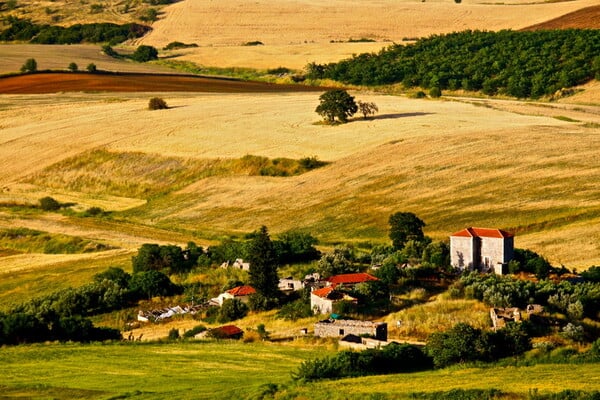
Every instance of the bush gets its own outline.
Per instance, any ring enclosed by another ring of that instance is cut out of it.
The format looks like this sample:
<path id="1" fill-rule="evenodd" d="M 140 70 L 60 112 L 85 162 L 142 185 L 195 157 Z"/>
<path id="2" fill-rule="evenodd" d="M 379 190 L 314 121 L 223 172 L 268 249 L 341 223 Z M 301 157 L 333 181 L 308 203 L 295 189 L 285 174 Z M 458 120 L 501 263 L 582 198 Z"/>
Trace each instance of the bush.
<path id="1" fill-rule="evenodd" d="M 167 104 L 163 99 L 158 97 L 154 97 L 149 100 L 148 109 L 151 110 L 155 110 L 168 109 L 168 105 Z"/>
<path id="2" fill-rule="evenodd" d="M 441 97 L 442 93 L 440 88 L 439 87 L 435 87 L 430 89 L 429 94 L 432 98 L 437 98 Z"/>
<path id="3" fill-rule="evenodd" d="M 203 325 L 197 325 L 191 329 L 186 331 L 183 336 L 185 338 L 192 338 L 196 336 L 198 334 L 207 330 L 207 328 Z"/>
<path id="4" fill-rule="evenodd" d="M 173 341 L 179 339 L 180 337 L 179 330 L 175 328 L 171 328 L 173 329 L 169 330 L 168 337 L 168 339 Z"/>
<path id="5" fill-rule="evenodd" d="M 37 63 L 35 59 L 33 58 L 29 58 L 31 59 L 27 59 L 20 69 L 22 73 L 32 73 L 37 71 Z"/>
<path id="6" fill-rule="evenodd" d="M 237 299 L 226 299 L 223 303 L 216 320 L 220 323 L 224 323 L 240 319 L 246 316 L 248 311 L 248 306 L 244 303 Z"/>
<path id="7" fill-rule="evenodd" d="M 354 377 L 370 375 L 420 371 L 433 368 L 431 359 L 423 352 L 421 348 L 413 345 L 391 343 L 382 349 L 369 349 L 361 352 L 343 351 L 333 356 L 320 359 L 304 361 L 292 376 L 294 380 L 307 381 L 313 381 L 321 379 L 337 379 L 347 377 Z"/>
<path id="8" fill-rule="evenodd" d="M 93 73 L 97 72 L 97 68 L 95 64 L 93 63 L 91 63 L 87 65 L 86 70 L 91 73 Z"/>
<path id="9" fill-rule="evenodd" d="M 137 48 L 135 52 L 131 55 L 131 59 L 138 62 L 146 62 L 158 59 L 158 53 L 157 49 L 151 46 L 143 45 Z"/>
<path id="10" fill-rule="evenodd" d="M 39 200 L 40 206 L 41 209 L 45 211 L 56 211 L 60 209 L 61 205 L 58 201 L 51 197 L 47 196 L 48 197 L 44 197 Z"/>
<path id="11" fill-rule="evenodd" d="M 78 71 L 78 66 L 75 62 L 71 62 L 68 66 L 69 71 L 74 72 Z"/>

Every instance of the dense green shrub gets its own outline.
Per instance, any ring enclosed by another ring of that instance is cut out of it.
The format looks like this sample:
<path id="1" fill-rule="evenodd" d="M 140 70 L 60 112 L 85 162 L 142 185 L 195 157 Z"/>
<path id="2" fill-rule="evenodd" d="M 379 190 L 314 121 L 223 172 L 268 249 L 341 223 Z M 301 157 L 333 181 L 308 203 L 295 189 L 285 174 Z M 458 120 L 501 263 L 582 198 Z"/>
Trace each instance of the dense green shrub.
<path id="1" fill-rule="evenodd" d="M 163 50 L 172 50 L 189 48 L 193 48 L 198 47 L 198 45 L 194 43 L 188 44 L 181 42 L 177 41 L 173 41 L 163 47 Z"/>
<path id="2" fill-rule="evenodd" d="M 386 374 L 426 370 L 432 367 L 431 359 L 418 347 L 413 345 L 391 343 L 381 349 L 368 349 L 361 352 L 342 351 L 333 356 L 317 359 L 304 361 L 300 366 L 297 371 L 292 374 L 294 380 L 307 381 L 313 381 L 323 379 L 335 379 L 380 374 Z"/>
<path id="3" fill-rule="evenodd" d="M 35 59 L 31 58 L 25 61 L 25 62 L 21 67 L 20 71 L 23 73 L 33 73 L 37 71 L 37 63 Z"/>
<path id="4" fill-rule="evenodd" d="M 157 49 L 152 46 L 144 45 L 140 45 L 131 56 L 131 59 L 138 62 L 146 62 L 158 59 L 158 53 Z"/>
<path id="5" fill-rule="evenodd" d="M 217 317 L 217 322 L 224 323 L 240 319 L 246 316 L 248 312 L 248 306 L 244 303 L 237 299 L 228 299 L 224 300 Z"/>
<path id="6" fill-rule="evenodd" d="M 183 334 L 184 339 L 185 338 L 192 338 L 196 336 L 198 334 L 207 330 L 207 328 L 203 325 L 198 325 L 188 330 Z"/>

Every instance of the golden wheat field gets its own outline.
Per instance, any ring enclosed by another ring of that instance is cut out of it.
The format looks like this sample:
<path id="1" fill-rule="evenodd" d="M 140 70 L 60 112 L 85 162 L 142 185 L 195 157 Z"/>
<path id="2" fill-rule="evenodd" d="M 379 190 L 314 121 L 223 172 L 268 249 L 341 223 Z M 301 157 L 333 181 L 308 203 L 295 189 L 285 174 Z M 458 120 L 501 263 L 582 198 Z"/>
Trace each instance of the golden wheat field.
<path id="1" fill-rule="evenodd" d="M 133 222 L 166 230 L 182 230 L 200 237 L 252 231 L 264 223 L 276 234 L 289 229 L 305 228 L 323 240 L 385 241 L 388 215 L 399 210 L 411 210 L 427 222 L 426 233 L 440 239 L 465 226 L 497 226 L 517 231 L 516 246 L 536 250 L 555 262 L 578 268 L 600 263 L 600 196 L 596 183 L 600 177 L 596 162 L 600 146 L 598 106 L 527 104 L 523 114 L 514 102 L 498 100 L 421 100 L 353 91 L 356 98 L 376 102 L 381 112 L 372 120 L 357 119 L 340 127 L 322 125 L 315 111 L 319 93 L 249 94 L 163 94 L 172 109 L 152 112 L 146 109 L 149 94 L 106 94 L 4 95 L 0 100 L 2 131 L 0 181 L 3 191 L 0 200 L 33 202 L 47 194 L 82 207 L 97 206 L 122 212 Z M 187 180 L 185 185 L 168 178 L 195 168 L 201 173 L 203 162 L 218 159 L 236 159 L 249 154 L 271 158 L 316 156 L 330 165 L 296 177 L 266 177 L 237 174 L 219 174 Z M 116 240 L 107 230 L 80 227 L 71 219 L 60 228 L 77 235 Z M 98 168 L 98 154 L 109 159 L 111 168 Z M 133 250 L 141 240 L 126 239 L 120 245 Z M 20 225 L 39 225 L 22 218 Z M 180 171 L 172 165 L 184 165 Z"/>
<path id="2" fill-rule="evenodd" d="M 581 0 L 562 2 L 526 1 L 512 0 L 494 3 L 483 0 L 466 0 L 459 4 L 444 0 L 381 0 L 368 2 L 339 0 L 324 2 L 312 0 L 258 1 L 225 0 L 220 2 L 186 1 L 178 2 L 163 9 L 163 17 L 152 24 L 153 31 L 136 43 L 162 47 L 174 40 L 199 44 L 199 48 L 175 52 L 180 58 L 211 66 L 231 66 L 261 68 L 273 68 L 279 66 L 300 69 L 310 62 L 332 62 L 356 53 L 376 51 L 395 42 L 468 29 L 479 30 L 519 29 L 547 21 L 587 6 L 597 5 L 596 0 Z M 375 43 L 339 43 L 363 38 L 375 40 Z M 252 41 L 261 41 L 263 46 L 241 46 Z"/>

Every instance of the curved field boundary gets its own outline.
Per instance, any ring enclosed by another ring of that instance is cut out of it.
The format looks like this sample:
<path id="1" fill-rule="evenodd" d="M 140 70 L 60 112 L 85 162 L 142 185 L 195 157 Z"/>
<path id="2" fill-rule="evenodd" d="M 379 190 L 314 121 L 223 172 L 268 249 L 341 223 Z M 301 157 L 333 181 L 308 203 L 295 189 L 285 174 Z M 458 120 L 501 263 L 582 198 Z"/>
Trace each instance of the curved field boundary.
<path id="1" fill-rule="evenodd" d="M 0 78 L 0 94 L 43 94 L 47 93 L 92 91 L 105 92 L 203 92 L 226 93 L 258 93 L 323 91 L 323 88 L 313 86 L 276 84 L 221 78 L 214 78 L 194 76 L 124 73 L 115 74 L 69 73 L 57 73 L 46 72 L 42 73 L 9 76 Z"/>
<path id="2" fill-rule="evenodd" d="M 557 18 L 522 29 L 524 30 L 559 29 L 568 29 L 572 28 L 581 29 L 600 29 L 600 5 L 598 6 L 594 6 L 588 7 L 569 13 Z"/>

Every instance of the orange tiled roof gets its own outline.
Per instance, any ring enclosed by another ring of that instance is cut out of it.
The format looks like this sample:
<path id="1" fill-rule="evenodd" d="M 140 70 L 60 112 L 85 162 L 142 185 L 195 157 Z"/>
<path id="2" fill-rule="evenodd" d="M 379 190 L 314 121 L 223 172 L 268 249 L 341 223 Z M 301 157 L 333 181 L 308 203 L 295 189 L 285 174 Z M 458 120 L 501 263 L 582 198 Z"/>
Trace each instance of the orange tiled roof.
<path id="1" fill-rule="evenodd" d="M 253 287 L 246 285 L 242 286 L 239 286 L 231 289 L 226 292 L 234 296 L 247 296 L 256 293 L 256 291 Z"/>
<path id="2" fill-rule="evenodd" d="M 365 282 L 370 281 L 376 281 L 380 279 L 367 273 L 354 273 L 350 274 L 346 274 L 336 275 L 326 279 L 334 286 L 338 284 L 352 284 Z"/>
<path id="3" fill-rule="evenodd" d="M 312 291 L 312 295 L 313 294 L 316 296 L 323 298 L 327 298 L 330 294 L 330 293 L 334 291 L 335 290 L 331 287 L 326 287 L 324 288 L 323 288 Z"/>
<path id="4" fill-rule="evenodd" d="M 453 234 L 450 236 L 465 237 L 477 237 L 500 238 L 504 238 L 513 237 L 514 235 L 508 232 L 499 229 L 479 228 L 470 227 Z"/>

